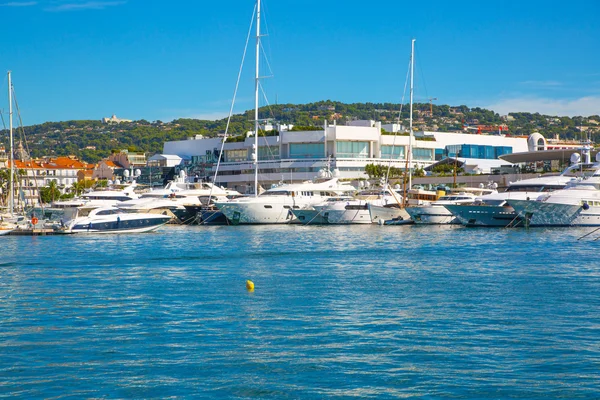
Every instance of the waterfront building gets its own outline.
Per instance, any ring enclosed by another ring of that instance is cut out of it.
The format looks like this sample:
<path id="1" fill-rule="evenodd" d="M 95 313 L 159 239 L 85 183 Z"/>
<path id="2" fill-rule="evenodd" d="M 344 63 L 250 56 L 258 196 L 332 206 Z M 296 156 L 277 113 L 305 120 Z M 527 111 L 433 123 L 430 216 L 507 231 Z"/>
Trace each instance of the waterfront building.
<path id="1" fill-rule="evenodd" d="M 225 142 L 216 183 L 244 192 L 254 181 L 254 160 L 257 153 L 259 170 L 259 180 L 265 189 L 279 182 L 296 182 L 313 178 L 323 168 L 329 165 L 338 172 L 340 178 L 354 179 L 367 178 L 364 167 L 368 164 L 380 164 L 404 170 L 408 165 L 409 133 L 391 134 L 383 132 L 381 123 L 373 121 L 352 121 L 348 125 L 326 124 L 320 129 L 303 131 L 279 129 L 275 136 L 259 136 L 258 149 L 254 149 L 254 137 L 251 131 L 243 141 Z M 477 152 L 476 158 L 496 159 L 498 155 L 528 151 L 527 137 L 512 137 L 501 135 L 470 134 L 445 132 L 414 132 L 412 147 L 412 168 L 424 168 L 442 159 L 456 154 L 458 150 Z M 221 149 L 221 138 L 190 138 L 186 140 L 166 142 L 163 149 L 165 154 L 191 158 L 191 165 L 209 165 L 207 176 L 213 171 Z"/>
<path id="2" fill-rule="evenodd" d="M 127 150 L 121 150 L 120 152 L 114 153 L 109 156 L 108 160 L 113 162 L 118 165 L 126 169 L 139 167 L 146 166 L 146 157 L 145 153 L 141 152 L 131 152 Z"/>
<path id="3" fill-rule="evenodd" d="M 72 186 L 78 179 L 78 174 L 93 167 L 94 166 L 81 161 L 74 156 L 62 157 L 27 160 L 15 160 L 15 167 L 17 183 L 15 186 L 15 198 L 22 202 L 27 206 L 34 206 L 39 204 L 39 189 L 48 186 L 53 180 L 58 188 L 63 190 Z M 10 163 L 7 163 L 7 168 L 10 168 Z"/>

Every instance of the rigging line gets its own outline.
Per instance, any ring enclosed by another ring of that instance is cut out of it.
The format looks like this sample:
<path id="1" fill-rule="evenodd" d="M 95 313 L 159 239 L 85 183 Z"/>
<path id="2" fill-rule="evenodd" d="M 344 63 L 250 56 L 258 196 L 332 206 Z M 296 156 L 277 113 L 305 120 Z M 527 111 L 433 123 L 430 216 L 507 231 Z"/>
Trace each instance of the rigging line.
<path id="1" fill-rule="evenodd" d="M 265 36 L 269 36 L 270 34 L 269 26 L 268 21 L 270 17 L 266 16 L 271 14 L 267 4 L 262 3 L 262 20 L 264 24 L 265 30 Z M 268 48 L 267 51 L 263 48 L 263 52 L 265 56 L 265 61 L 268 67 L 272 76 L 273 73 L 270 67 L 268 60 L 272 58 L 272 53 L 270 43 L 270 41 L 267 41 Z M 263 44 L 261 40 L 261 48 Z M 270 55 L 267 57 L 267 53 Z"/>
<path id="2" fill-rule="evenodd" d="M 420 63 L 419 62 L 418 67 L 420 74 L 420 78 L 424 88 L 426 97 L 424 98 L 427 99 L 429 98 L 427 87 L 426 84 L 424 77 L 425 76 L 421 67 Z M 415 59 L 419 57 L 420 59 L 419 50 L 417 49 L 415 50 L 416 54 Z"/>
<path id="3" fill-rule="evenodd" d="M 407 88 L 409 78 L 410 70 L 410 58 L 407 69 L 407 71 L 402 98 L 400 105 L 400 108 L 398 118 L 398 123 L 401 124 L 401 116 Z M 394 154 L 395 143 L 397 134 L 395 132 L 392 144 L 392 150 L 390 156 L 390 161 L 389 161 L 385 179 L 386 185 L 389 180 L 389 176 L 391 168 L 392 162 L 392 158 Z"/>
<path id="4" fill-rule="evenodd" d="M 262 44 L 262 40 L 260 44 L 261 53 L 263 54 L 264 58 L 264 60 L 263 60 L 266 65 L 270 75 L 264 76 L 261 78 L 272 77 L 273 75 L 273 71 L 269 62 L 269 58 L 268 58 L 265 50 Z"/>
<path id="5" fill-rule="evenodd" d="M 221 148 L 219 153 L 216 167 L 212 185 L 209 193 L 208 204 L 210 204 L 213 188 L 216 183 L 217 176 L 223 152 L 224 146 L 226 141 L 231 120 L 233 114 L 233 110 L 242 73 L 244 63 L 247 52 L 249 41 L 251 36 L 252 28 L 256 14 L 257 5 L 255 4 L 248 32 L 240 67 L 238 74 L 233 96 L 227 121 L 223 139 L 221 144 Z"/>
<path id="6" fill-rule="evenodd" d="M 12 95 L 16 110 L 19 123 L 19 127 L 21 132 L 21 139 L 24 143 L 26 152 L 30 155 L 30 152 L 26 138 L 26 137 L 18 103 L 15 90 L 13 84 L 12 91 Z M 44 212 L 44 208 L 43 203 L 41 200 L 41 194 L 36 177 L 34 175 L 33 180 L 35 185 L 35 189 L 36 189 L 38 193 L 38 197 L 40 201 L 40 206 L 43 214 Z M 32 172 L 33 174 L 33 169 Z"/>
<path id="7" fill-rule="evenodd" d="M 263 89 L 262 85 L 259 82 L 259 88 L 263 96 L 265 103 L 269 110 L 272 117 L 274 118 L 274 113 L 272 108 L 269 102 L 268 101 L 266 94 Z M 270 146 L 269 145 L 267 140 L 265 138 L 265 143 L 268 150 L 274 161 L 274 156 Z M 264 130 L 263 132 L 263 137 L 267 137 Z M 257 159 L 258 161 L 258 149 L 256 149 Z"/>

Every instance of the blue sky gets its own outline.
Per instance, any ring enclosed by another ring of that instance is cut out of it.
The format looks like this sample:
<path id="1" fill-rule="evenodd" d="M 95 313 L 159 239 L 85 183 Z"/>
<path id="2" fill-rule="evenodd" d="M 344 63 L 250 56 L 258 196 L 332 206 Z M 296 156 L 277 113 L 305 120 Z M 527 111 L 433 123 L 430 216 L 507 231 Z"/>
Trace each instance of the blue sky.
<path id="1" fill-rule="evenodd" d="M 403 95 L 412 38 L 416 38 L 415 102 L 426 102 L 435 96 L 435 103 L 490 108 L 502 114 L 515 110 L 561 115 L 600 115 L 600 1 L 447 1 L 263 0 L 263 30 L 269 33 L 262 41 L 271 70 L 260 74 L 273 76 L 262 83 L 269 103 L 304 103 L 330 99 L 345 102 L 401 102 Z M 114 114 L 123 118 L 165 121 L 182 117 L 215 119 L 227 116 L 254 7 L 254 0 L 170 0 L 0 0 L 0 91 L 0 107 L 6 111 L 6 70 L 11 70 L 24 125 L 73 119 L 97 119 Z M 253 47 L 247 57 L 234 112 L 253 109 Z"/>

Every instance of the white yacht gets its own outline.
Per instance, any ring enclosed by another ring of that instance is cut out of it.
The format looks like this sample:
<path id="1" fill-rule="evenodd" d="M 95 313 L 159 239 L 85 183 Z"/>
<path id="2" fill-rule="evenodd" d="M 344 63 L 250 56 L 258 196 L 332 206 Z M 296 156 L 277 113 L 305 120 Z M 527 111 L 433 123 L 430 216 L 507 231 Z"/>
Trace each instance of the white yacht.
<path id="1" fill-rule="evenodd" d="M 270 189 L 257 196 L 236 198 L 226 201 L 215 201 L 216 205 L 233 224 L 256 224 L 299 223 L 291 210 L 306 208 L 322 202 L 328 198 L 344 194 L 356 192 L 356 188 L 348 183 L 340 182 L 337 178 L 324 175 L 314 180 L 297 184 L 287 184 Z"/>
<path id="2" fill-rule="evenodd" d="M 190 218 L 194 218 L 186 208 L 186 206 L 200 206 L 209 204 L 209 197 L 212 200 L 227 200 L 228 196 L 238 196 L 241 194 L 234 190 L 225 189 L 209 182 L 186 182 L 178 180 L 170 182 L 162 189 L 154 190 L 141 194 L 139 198 L 116 203 L 117 207 L 129 212 L 142 212 L 155 213 L 169 215 L 178 219 L 183 222 Z"/>
<path id="3" fill-rule="evenodd" d="M 96 190 L 84 193 L 79 197 L 68 200 L 56 201 L 51 204 L 51 208 L 71 208 L 83 206 L 90 208 L 95 207 L 114 206 L 119 202 L 136 199 L 140 196 L 135 191 L 138 185 L 134 182 L 121 189 L 116 189 Z"/>
<path id="4" fill-rule="evenodd" d="M 410 216 L 413 221 L 417 224 L 459 224 L 458 219 L 452 215 L 453 214 L 444 207 L 447 205 L 472 204 L 478 196 L 488 195 L 498 192 L 494 189 L 480 188 L 473 188 L 465 187 L 463 188 L 453 188 L 446 194 L 442 196 L 437 200 L 428 204 L 421 206 L 407 207 L 406 211 Z"/>
<path id="5" fill-rule="evenodd" d="M 510 183 L 506 191 L 478 197 L 472 205 L 448 205 L 444 207 L 457 218 L 461 224 L 468 226 L 486 226 L 505 227 L 519 225 L 521 221 L 514 209 L 509 204 L 511 200 L 526 200 L 539 197 L 541 192 L 550 192 L 565 188 L 572 179 L 591 167 L 591 163 L 572 165 L 561 174 L 557 176 L 547 176 L 523 180 Z"/>
<path id="6" fill-rule="evenodd" d="M 172 217 L 157 214 L 141 213 L 127 213 L 115 207 L 97 207 L 93 208 L 85 207 L 79 207 L 72 217 L 58 230 L 62 233 L 139 233 L 152 231 L 167 223 Z"/>
<path id="7" fill-rule="evenodd" d="M 291 211 L 299 222 L 308 225 L 315 225 L 328 224 L 328 219 L 324 216 L 311 205 L 308 205 L 303 208 L 299 209 L 292 209 Z M 339 196 L 334 196 L 326 199 L 321 205 L 329 203 L 333 203 L 342 201 L 345 202 L 353 200 L 353 197 L 349 195 L 341 195 Z"/>
<path id="8" fill-rule="evenodd" d="M 513 207 L 517 215 L 522 219 L 525 226 L 600 226 L 600 153 L 595 157 L 599 163 L 595 164 L 588 174 L 578 179 L 573 179 L 565 189 L 543 194 L 534 200 L 508 200 L 509 205 Z"/>
<path id="9" fill-rule="evenodd" d="M 359 191 L 356 195 L 349 199 L 342 199 L 335 201 L 327 201 L 323 203 L 315 205 L 314 209 L 323 217 L 324 223 L 331 224 L 371 224 L 375 221 L 371 220 L 368 205 L 383 206 L 402 203 L 402 195 L 397 191 L 394 192 L 388 188 L 385 189 L 375 189 Z"/>
<path id="10" fill-rule="evenodd" d="M 381 225 L 397 225 L 410 224 L 414 222 L 407 211 L 407 207 L 413 207 L 425 205 L 437 200 L 440 196 L 442 192 L 429 190 L 416 187 L 406 191 L 406 208 L 402 204 L 392 203 L 381 205 L 369 204 L 369 209 L 370 217 L 372 221 Z"/>

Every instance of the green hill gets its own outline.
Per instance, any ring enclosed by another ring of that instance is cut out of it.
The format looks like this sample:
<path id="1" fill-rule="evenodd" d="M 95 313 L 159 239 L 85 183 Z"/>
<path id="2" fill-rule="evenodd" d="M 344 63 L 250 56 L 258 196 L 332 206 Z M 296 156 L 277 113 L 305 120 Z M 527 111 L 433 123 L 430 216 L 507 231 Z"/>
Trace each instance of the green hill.
<path id="1" fill-rule="evenodd" d="M 105 124 L 99 121 L 87 120 L 52 122 L 15 129 L 14 136 L 15 143 L 26 140 L 28 151 L 32 157 L 74 155 L 88 162 L 95 162 L 109 155 L 113 151 L 124 149 L 152 154 L 161 152 L 165 141 L 181 140 L 197 135 L 212 137 L 224 133 L 227 119 L 213 120 L 178 119 L 170 122 L 140 120 L 127 123 Z M 526 135 L 537 131 L 550 138 L 560 134 L 561 139 L 580 139 L 583 131 L 593 139 L 600 131 L 600 116 L 570 118 L 527 113 L 513 113 L 503 117 L 489 110 L 464 106 L 433 105 L 423 103 L 414 105 L 413 123 L 416 130 L 461 131 L 467 126 L 476 131 L 478 125 L 493 126 L 506 123 L 510 135 Z M 349 120 L 371 119 L 388 123 L 400 121 L 408 126 L 409 106 L 390 103 L 357 103 L 349 104 L 328 100 L 306 104 L 283 104 L 260 108 L 259 119 L 272 119 L 280 123 L 306 127 L 322 127 L 325 120 L 342 124 Z M 232 116 L 229 132 L 230 136 L 241 136 L 253 128 L 254 110 Z M 6 147 L 8 131 L 4 130 L 0 132 L 0 140 Z"/>

